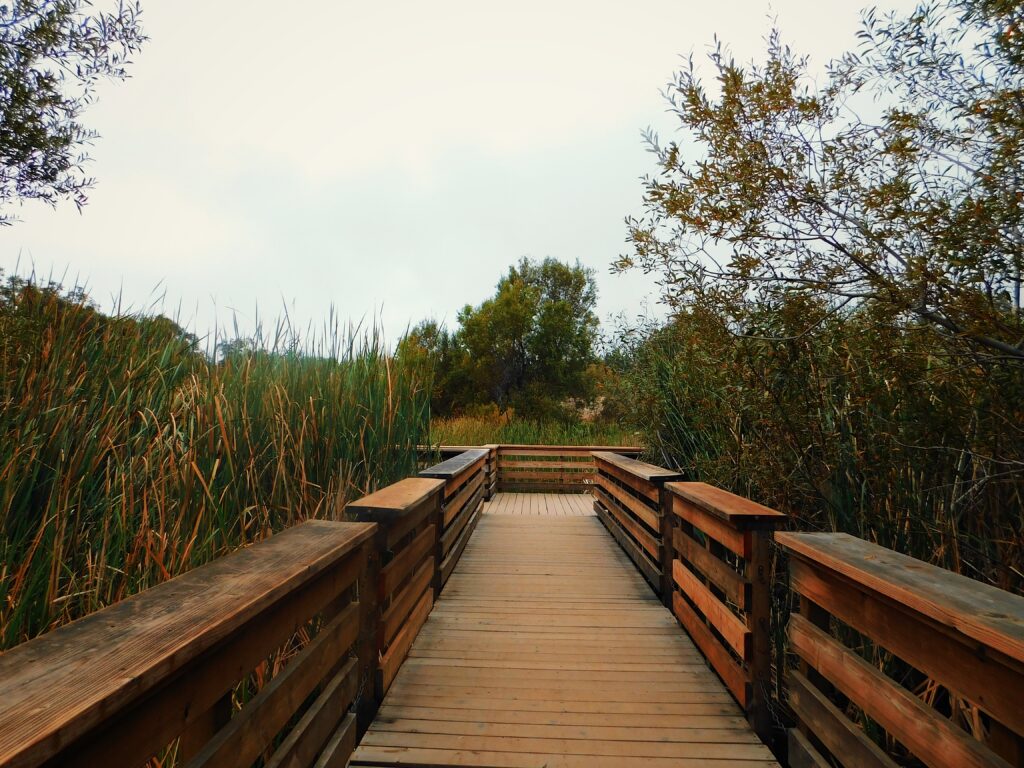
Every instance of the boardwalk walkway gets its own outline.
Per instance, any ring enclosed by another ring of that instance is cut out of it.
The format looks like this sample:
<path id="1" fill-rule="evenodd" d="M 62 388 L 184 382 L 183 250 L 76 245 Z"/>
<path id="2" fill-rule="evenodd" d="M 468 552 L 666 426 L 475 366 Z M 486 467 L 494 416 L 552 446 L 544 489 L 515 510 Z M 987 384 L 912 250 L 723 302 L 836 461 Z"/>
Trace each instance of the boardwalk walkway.
<path id="1" fill-rule="evenodd" d="M 350 764 L 357 766 L 405 764 L 424 766 L 647 766 L 732 766 L 762 768 L 776 765 L 770 752 L 755 736 L 729 694 L 590 509 L 593 498 L 585 495 L 498 494 L 487 506 L 481 522 Z"/>

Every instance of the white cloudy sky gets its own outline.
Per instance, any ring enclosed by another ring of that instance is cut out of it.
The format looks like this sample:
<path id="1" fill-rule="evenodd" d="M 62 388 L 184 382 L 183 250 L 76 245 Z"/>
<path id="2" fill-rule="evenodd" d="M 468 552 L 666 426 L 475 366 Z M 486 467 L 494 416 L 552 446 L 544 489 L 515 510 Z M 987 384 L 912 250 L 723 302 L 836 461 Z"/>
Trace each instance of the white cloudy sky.
<path id="1" fill-rule="evenodd" d="M 262 315 L 276 315 L 284 304 L 297 324 L 324 317 L 332 305 L 342 317 L 382 317 L 391 336 L 423 317 L 453 320 L 460 305 L 485 299 L 508 264 L 524 256 L 578 260 L 598 270 L 601 315 L 637 314 L 657 297 L 653 277 L 610 275 L 607 265 L 626 248 L 624 215 L 640 212 L 641 176 L 653 167 L 639 134 L 649 124 L 667 135 L 673 128 L 660 92 L 686 53 L 705 54 L 715 33 L 743 60 L 762 57 L 771 17 L 776 17 L 786 39 L 821 68 L 830 57 L 854 45 L 859 10 L 868 0 L 701 0 L 640 0 L 631 4 L 573 0 L 362 2 L 322 0 L 293 5 L 265 0 L 143 0 L 145 30 L 151 39 L 138 58 L 127 83 L 105 88 L 85 119 L 101 133 L 90 170 L 99 182 L 81 216 L 71 207 L 25 206 L 18 225 L 0 230 L 0 268 L 51 273 L 85 283 L 101 306 L 119 293 L 130 306 L 147 306 L 155 292 L 201 334 L 237 313 L 241 327 L 250 327 L 256 306 Z"/>

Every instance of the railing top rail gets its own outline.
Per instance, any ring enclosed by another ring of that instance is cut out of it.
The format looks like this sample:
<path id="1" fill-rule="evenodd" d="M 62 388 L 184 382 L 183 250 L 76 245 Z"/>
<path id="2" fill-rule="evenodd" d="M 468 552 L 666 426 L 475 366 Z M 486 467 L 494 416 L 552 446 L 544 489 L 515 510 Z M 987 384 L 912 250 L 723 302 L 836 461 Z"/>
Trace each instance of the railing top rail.
<path id="1" fill-rule="evenodd" d="M 445 485 L 444 480 L 425 477 L 409 477 L 347 504 L 346 510 L 356 512 L 373 510 L 378 513 L 383 512 L 392 512 L 398 515 L 414 509 Z"/>
<path id="2" fill-rule="evenodd" d="M 701 482 L 670 482 L 665 484 L 665 488 L 675 495 L 689 502 L 700 509 L 732 524 L 755 523 L 769 523 L 778 524 L 788 515 L 732 493 Z"/>
<path id="3" fill-rule="evenodd" d="M 610 451 L 591 451 L 595 458 L 616 466 L 629 473 L 648 481 L 654 481 L 677 480 L 682 478 L 682 473 L 647 463 Z"/>
<path id="4" fill-rule="evenodd" d="M 534 444 L 498 444 L 499 450 L 522 450 L 537 449 L 579 452 L 610 451 L 609 452 L 638 454 L 643 452 L 644 448 L 637 446 L 617 446 L 595 445 L 556 445 Z"/>
<path id="5" fill-rule="evenodd" d="M 1020 662 L 1024 662 L 1024 597 L 966 577 L 847 534 L 837 533 L 787 533 L 776 533 L 776 541 L 791 554 L 844 576 L 859 586 L 878 593 L 940 624 L 951 628 Z"/>
<path id="6" fill-rule="evenodd" d="M 284 531 L 255 546 L 239 550 L 0 654 L 0 765 L 16 758 L 41 762 L 181 672 L 192 661 L 246 623 L 314 579 L 372 536 L 375 525 L 310 521 Z"/>
<path id="7" fill-rule="evenodd" d="M 472 448 L 420 472 L 420 477 L 429 478 L 448 478 L 457 474 L 476 462 L 486 457 L 490 451 L 483 448 Z"/>

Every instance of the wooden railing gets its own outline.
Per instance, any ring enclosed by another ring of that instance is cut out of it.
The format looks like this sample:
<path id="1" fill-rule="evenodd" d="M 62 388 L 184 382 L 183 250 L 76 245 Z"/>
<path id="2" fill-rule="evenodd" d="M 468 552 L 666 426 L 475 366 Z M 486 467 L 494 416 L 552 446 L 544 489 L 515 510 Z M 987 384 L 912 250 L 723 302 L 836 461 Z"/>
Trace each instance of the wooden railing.
<path id="1" fill-rule="evenodd" d="M 706 484 L 674 481 L 672 472 L 614 454 L 596 452 L 595 511 L 643 575 L 670 606 L 683 627 L 745 711 L 755 730 L 796 768 L 838 766 L 897 766 L 889 753 L 898 753 L 929 766 L 1024 766 L 1024 598 L 947 571 L 842 533 L 774 533 L 785 518 L 780 513 Z M 787 645 L 773 647 L 771 549 L 775 538 L 788 555 L 791 587 L 799 598 L 799 612 L 790 616 Z M 785 686 L 771 686 L 773 656 L 783 667 L 787 652 L 797 655 L 801 669 L 788 671 Z M 784 743 L 774 739 L 787 706 L 798 723 Z M 772 698 L 779 687 L 788 690 L 786 703 Z M 857 712 L 869 727 L 850 718 Z"/>
<path id="2" fill-rule="evenodd" d="M 603 523 L 654 589 L 665 601 L 667 605 L 671 606 L 671 562 L 673 518 L 669 505 L 663 497 L 665 483 L 682 478 L 680 473 L 668 470 L 615 453 L 596 451 L 592 453 L 595 462 L 594 495 L 594 509 Z"/>
<path id="3" fill-rule="evenodd" d="M 770 707 L 771 649 L 770 612 L 771 602 L 770 545 L 774 529 L 786 519 L 783 514 L 726 491 L 700 482 L 670 482 L 665 485 L 675 527 L 668 539 L 672 542 L 671 572 L 674 589 L 671 596 L 672 611 L 744 709 L 756 732 L 767 740 L 771 731 Z"/>
<path id="4" fill-rule="evenodd" d="M 469 450 L 421 472 L 419 476 L 444 480 L 444 487 L 438 529 L 437 559 L 439 566 L 436 587 L 438 592 L 448 580 L 453 570 L 477 524 L 485 490 L 485 470 L 491 450 L 482 448 Z"/>
<path id="5" fill-rule="evenodd" d="M 360 633 L 365 607 L 356 598 L 372 544 L 374 526 L 355 523 L 308 522 L 122 601 L 0 655 L 0 764 L 7 766 L 138 766 L 155 756 L 177 752 L 177 766 L 247 766 L 263 755 L 267 766 L 344 764 L 356 741 L 356 717 L 349 707 L 365 692 L 373 652 Z M 269 678 L 250 699 L 254 669 L 258 678 Z M 267 660 L 272 658 L 284 668 L 270 670 Z"/>
<path id="6" fill-rule="evenodd" d="M 788 632 L 789 647 L 801 660 L 801 668 L 788 674 L 789 703 L 799 727 L 789 732 L 790 765 L 828 766 L 823 754 L 842 766 L 895 766 L 892 760 L 848 714 L 859 711 L 918 760 L 929 766 L 1024 766 L 1024 598 L 841 533 L 783 534 L 776 537 L 789 556 L 791 589 L 799 596 L 799 612 L 791 616 Z M 882 671 L 889 667 L 898 672 L 899 681 Z M 957 724 L 957 720 L 970 722 L 972 734 Z M 928 700 L 941 704 L 943 712 L 928 704 Z"/>
<path id="7" fill-rule="evenodd" d="M 771 731 L 770 710 L 771 655 L 769 549 L 773 530 L 786 519 L 783 514 L 704 483 L 678 482 L 679 473 L 609 452 L 595 451 L 595 511 L 639 570 L 672 611 L 747 714 L 756 731 L 766 738 Z"/>
<path id="8" fill-rule="evenodd" d="M 625 456 L 638 456 L 643 449 L 631 447 L 504 445 L 498 445 L 497 450 L 498 490 L 509 492 L 535 492 L 558 493 L 589 492 L 596 479 L 597 472 L 593 452 L 612 451 Z"/>
<path id="9" fill-rule="evenodd" d="M 430 611 L 436 597 L 438 564 L 437 546 L 444 481 L 425 478 L 408 478 L 346 505 L 346 513 L 357 520 L 376 523 L 374 551 L 368 566 L 368 577 L 373 587 L 364 598 L 369 603 L 376 654 L 373 667 L 374 702 L 378 703 L 388 690 L 412 643 Z"/>

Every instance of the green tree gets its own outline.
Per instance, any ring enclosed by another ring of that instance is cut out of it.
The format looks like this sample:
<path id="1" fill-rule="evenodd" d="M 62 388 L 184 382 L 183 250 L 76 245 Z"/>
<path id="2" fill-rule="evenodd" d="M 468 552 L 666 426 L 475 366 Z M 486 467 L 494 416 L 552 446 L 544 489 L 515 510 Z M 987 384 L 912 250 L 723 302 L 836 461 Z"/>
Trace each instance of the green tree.
<path id="1" fill-rule="evenodd" d="M 10 4 L 0 4 L 0 208 L 25 199 L 40 199 L 54 206 L 60 200 L 72 200 L 79 208 L 86 203 L 86 192 L 94 182 L 84 172 L 87 145 L 98 135 L 80 122 L 82 111 L 95 99 L 95 87 L 102 78 L 125 80 L 130 59 L 145 40 L 139 22 L 141 10 L 138 4 L 119 2 L 113 11 L 97 11 L 88 0 L 18 0 Z M 1 213 L 0 224 L 11 224 L 12 214 Z"/>
<path id="2" fill-rule="evenodd" d="M 733 328 L 758 335 L 749 309 L 784 304 L 793 293 L 824 300 L 833 311 L 871 304 L 876 317 L 895 326 L 909 322 L 956 340 L 956 347 L 991 357 L 1024 360 L 1024 318 L 1021 311 L 1021 275 L 1024 264 L 1024 195 L 1020 176 L 1024 151 L 1024 14 L 1019 3 L 1002 0 L 950 0 L 925 3 L 908 16 L 864 14 L 860 49 L 833 63 L 823 86 L 809 78 L 806 63 L 772 35 L 765 65 L 740 67 L 719 46 L 711 56 L 717 87 L 709 90 L 691 61 L 669 87 L 670 105 L 693 141 L 663 145 L 650 134 L 661 172 L 646 180 L 646 216 L 629 222 L 633 253 L 620 259 L 619 268 L 637 266 L 661 274 L 668 298 L 676 307 L 703 306 L 723 315 Z"/>
<path id="3" fill-rule="evenodd" d="M 550 258 L 538 262 L 524 258 L 498 282 L 496 295 L 476 307 L 466 306 L 459 314 L 459 339 L 467 353 L 470 378 L 477 390 L 504 409 L 510 406 L 524 415 L 548 415 L 560 411 L 563 403 L 570 399 L 587 397 L 587 368 L 594 358 L 598 322 L 593 310 L 596 300 L 596 287 L 593 271 L 578 264 L 571 266 Z"/>

